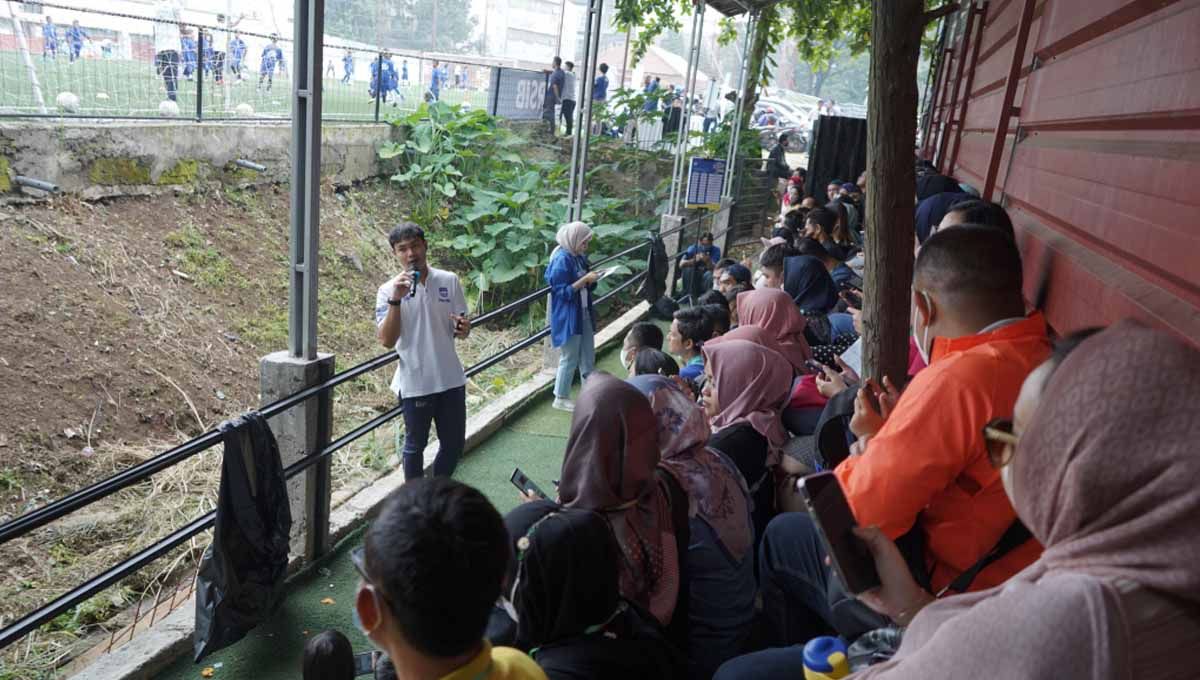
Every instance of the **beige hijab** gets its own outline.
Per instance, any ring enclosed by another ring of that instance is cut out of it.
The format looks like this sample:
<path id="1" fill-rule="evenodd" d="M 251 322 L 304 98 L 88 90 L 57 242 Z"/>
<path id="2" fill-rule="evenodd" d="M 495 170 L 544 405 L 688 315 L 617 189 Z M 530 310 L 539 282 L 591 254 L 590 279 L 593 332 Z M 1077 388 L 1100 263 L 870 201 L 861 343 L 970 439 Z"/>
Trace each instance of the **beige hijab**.
<path id="1" fill-rule="evenodd" d="M 588 225 L 580 221 L 563 224 L 556 233 L 556 241 L 558 246 L 573 256 L 578 256 L 584 246 L 593 236 L 593 231 Z"/>
<path id="2" fill-rule="evenodd" d="M 962 678 L 1163 680 L 1194 677 L 1200 665 L 1200 466 L 1200 352 L 1166 334 L 1125 321 L 1083 342 L 1055 371 L 1011 464 L 1015 510 L 1046 549 L 1040 559 L 1000 588 L 949 598 L 927 607 L 913 620 L 897 658 L 854 677 L 895 679 Z"/>

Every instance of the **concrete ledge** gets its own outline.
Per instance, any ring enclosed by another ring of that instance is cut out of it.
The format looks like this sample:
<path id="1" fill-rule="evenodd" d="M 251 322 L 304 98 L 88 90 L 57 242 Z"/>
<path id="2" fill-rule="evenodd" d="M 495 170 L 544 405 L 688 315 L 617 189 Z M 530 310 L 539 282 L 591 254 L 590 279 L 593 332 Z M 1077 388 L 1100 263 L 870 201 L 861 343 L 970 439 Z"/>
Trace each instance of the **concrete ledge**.
<path id="1" fill-rule="evenodd" d="M 128 643 L 96 658 L 94 662 L 71 677 L 77 680 L 150 680 L 190 649 L 194 627 L 194 598 L 189 598 L 184 604 Z M 467 420 L 465 455 L 471 451 L 553 385 L 554 373 L 543 370 Z M 382 477 L 344 501 L 331 511 L 330 528 L 331 540 L 335 543 L 349 534 L 375 513 L 388 494 L 405 482 L 400 468 Z M 647 314 L 650 305 L 641 302 L 599 331 L 595 338 L 597 353 L 622 340 L 629 328 Z M 435 442 L 427 448 L 424 454 L 426 469 L 431 466 L 438 449 Z M 298 571 L 303 555 L 293 555 L 288 572 Z"/>

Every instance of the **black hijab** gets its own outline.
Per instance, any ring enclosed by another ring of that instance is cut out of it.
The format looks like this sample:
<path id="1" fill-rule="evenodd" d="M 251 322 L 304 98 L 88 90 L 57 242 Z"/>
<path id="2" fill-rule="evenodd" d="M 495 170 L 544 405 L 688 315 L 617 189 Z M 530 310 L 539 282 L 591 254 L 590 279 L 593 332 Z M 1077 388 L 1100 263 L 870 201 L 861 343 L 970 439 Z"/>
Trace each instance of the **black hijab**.
<path id="1" fill-rule="evenodd" d="M 916 192 L 918 201 L 923 200 L 929 197 L 940 193 L 951 192 L 959 192 L 962 190 L 958 182 L 952 178 L 944 175 L 934 174 L 918 177 L 916 184 Z"/>
<path id="2" fill-rule="evenodd" d="M 516 507 L 504 519 L 514 545 L 517 567 L 509 597 L 517 614 L 518 638 L 522 644 L 537 647 L 594 632 L 617 613 L 620 600 L 618 581 L 618 547 L 607 522 L 599 514 L 586 510 L 561 507 L 551 502 L 532 502 Z"/>
<path id="3" fill-rule="evenodd" d="M 821 260 L 807 255 L 800 255 L 785 258 L 783 267 L 784 289 L 802 311 L 808 314 L 826 314 L 833 310 L 838 300 L 837 287 Z"/>

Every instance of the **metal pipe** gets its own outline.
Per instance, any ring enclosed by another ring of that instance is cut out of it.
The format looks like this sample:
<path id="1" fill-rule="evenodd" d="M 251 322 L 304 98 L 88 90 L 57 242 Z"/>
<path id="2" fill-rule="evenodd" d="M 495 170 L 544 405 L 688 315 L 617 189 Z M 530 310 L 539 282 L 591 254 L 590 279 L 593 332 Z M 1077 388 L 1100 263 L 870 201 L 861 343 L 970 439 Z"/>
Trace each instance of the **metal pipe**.
<path id="1" fill-rule="evenodd" d="M 60 189 L 57 185 L 50 182 L 28 177 L 18 175 L 13 178 L 13 183 L 17 185 L 31 188 L 50 193 L 59 193 Z"/>
<path id="2" fill-rule="evenodd" d="M 734 176 L 737 168 L 737 156 L 745 104 L 744 99 L 745 86 L 747 81 L 750 61 L 749 52 L 752 36 L 757 27 L 758 13 L 756 9 L 748 17 L 743 44 L 742 57 L 742 66 L 739 76 L 735 113 L 730 134 L 730 144 L 727 157 L 725 183 L 723 194 L 725 198 L 731 198 L 732 194 Z"/>
<path id="3" fill-rule="evenodd" d="M 668 205 L 669 213 L 675 215 L 679 213 L 684 191 L 682 186 L 686 172 L 686 163 L 687 137 L 690 126 L 690 101 L 694 93 L 694 82 L 699 64 L 700 41 L 702 37 L 704 12 L 706 5 L 704 0 L 698 0 L 693 15 L 693 21 L 688 52 L 688 57 L 683 86 L 686 106 L 681 111 L 680 128 L 676 131 L 677 137 L 674 161 L 671 192 Z"/>
<path id="4" fill-rule="evenodd" d="M 266 166 L 246 159 L 235 159 L 234 164 L 239 167 L 262 173 L 266 171 Z"/>

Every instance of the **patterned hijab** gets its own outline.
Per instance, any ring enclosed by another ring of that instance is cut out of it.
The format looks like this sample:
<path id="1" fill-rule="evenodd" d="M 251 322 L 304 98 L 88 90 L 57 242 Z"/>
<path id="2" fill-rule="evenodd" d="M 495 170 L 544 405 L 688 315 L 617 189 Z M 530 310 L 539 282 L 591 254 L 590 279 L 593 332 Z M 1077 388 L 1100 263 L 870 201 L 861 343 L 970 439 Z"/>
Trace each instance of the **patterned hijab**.
<path id="1" fill-rule="evenodd" d="M 797 372 L 806 372 L 805 361 L 812 357 L 811 349 L 803 334 L 807 322 L 787 292 L 779 289 L 762 288 L 741 293 L 737 297 L 737 307 L 739 326 L 754 326 L 761 327 L 773 336 L 779 347 L 778 351 L 788 360 Z"/>
<path id="2" fill-rule="evenodd" d="M 594 373 L 586 381 L 577 401 L 564 459 L 559 493 L 562 505 L 596 511 L 604 515 L 612 527 L 623 556 L 620 581 L 622 595 L 649 610 L 662 625 L 670 623 L 679 594 L 679 569 L 677 548 L 667 495 L 656 479 L 655 470 L 660 460 L 656 420 L 648 400 L 636 388 L 606 373 Z"/>
<path id="3" fill-rule="evenodd" d="M 584 246 L 593 236 L 593 231 L 588 225 L 579 221 L 563 224 L 556 233 L 556 240 L 558 247 L 564 250 L 570 255 L 577 256 L 581 254 L 581 250 Z"/>
<path id="4" fill-rule="evenodd" d="M 742 340 L 731 340 L 702 348 L 706 366 L 713 376 L 719 412 L 710 422 L 714 430 L 719 430 L 741 423 L 747 423 L 767 439 L 769 450 L 766 466 L 778 465 L 780 454 L 788 436 L 781 423 L 781 410 L 789 399 L 792 383 L 792 368 L 783 356 L 764 347 Z"/>
<path id="5" fill-rule="evenodd" d="M 753 534 L 746 483 L 739 472 L 718 453 L 706 447 L 710 431 L 703 410 L 672 381 L 660 376 L 642 375 L 627 381 L 648 397 L 658 423 L 658 440 L 662 455 L 661 465 L 677 480 L 689 498 L 689 517 L 700 517 L 713 529 L 722 545 L 739 562 L 751 547 Z"/>

